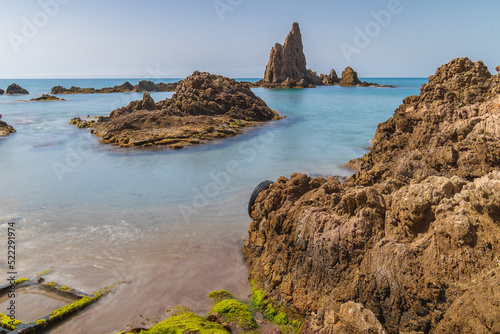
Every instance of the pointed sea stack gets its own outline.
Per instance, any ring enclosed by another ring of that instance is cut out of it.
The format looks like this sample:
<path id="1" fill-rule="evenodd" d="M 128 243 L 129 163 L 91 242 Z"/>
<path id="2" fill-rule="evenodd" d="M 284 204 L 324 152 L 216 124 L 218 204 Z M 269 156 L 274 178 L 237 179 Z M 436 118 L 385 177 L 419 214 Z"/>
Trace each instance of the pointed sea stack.
<path id="1" fill-rule="evenodd" d="M 278 86 L 287 80 L 287 86 L 290 86 L 290 82 L 297 82 L 297 86 L 302 87 L 311 87 L 315 85 L 321 84 L 321 80 L 316 73 L 306 68 L 306 58 L 303 49 L 302 39 L 299 24 L 295 22 L 292 26 L 292 29 L 286 38 L 284 44 L 276 43 L 271 51 L 270 58 L 265 70 L 264 79 L 259 83 L 263 86 Z"/>

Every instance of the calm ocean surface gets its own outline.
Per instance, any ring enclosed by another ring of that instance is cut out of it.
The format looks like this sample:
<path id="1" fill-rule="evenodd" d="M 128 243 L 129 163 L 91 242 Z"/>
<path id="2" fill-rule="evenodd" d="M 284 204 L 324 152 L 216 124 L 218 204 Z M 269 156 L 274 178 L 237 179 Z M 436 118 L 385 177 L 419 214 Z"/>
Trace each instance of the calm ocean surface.
<path id="1" fill-rule="evenodd" d="M 404 97 L 416 94 L 426 79 L 370 79 L 374 82 L 394 85 L 398 88 L 322 87 L 298 90 L 253 89 L 269 106 L 288 118 L 252 129 L 238 137 L 177 151 L 124 149 L 102 145 L 86 130 L 67 124 L 73 117 L 107 115 L 114 109 L 143 97 L 140 93 L 62 95 L 67 101 L 43 102 L 18 102 L 45 94 L 55 85 L 99 88 L 121 84 L 127 79 L 94 79 L 0 80 L 2 90 L 14 82 L 31 92 L 29 96 L 0 96 L 0 115 L 18 131 L 0 140 L 0 247 L 6 250 L 8 222 L 16 222 L 18 276 L 29 276 L 49 268 L 56 268 L 47 278 L 90 293 L 122 280 L 127 281 L 92 308 L 56 329 L 52 333 L 86 333 L 113 333 L 124 329 L 130 323 L 140 324 L 144 317 L 163 319 L 164 310 L 170 306 L 184 305 L 196 312 L 206 312 L 209 304 L 205 297 L 209 291 L 224 288 L 243 298 L 249 294 L 248 273 L 241 249 L 250 221 L 246 212 L 248 199 L 254 187 L 261 181 L 300 172 L 316 176 L 351 175 L 342 167 L 348 160 L 364 155 L 378 123 L 388 119 Z M 34 321 L 38 313 L 52 310 L 56 302 L 47 296 L 27 291 L 18 296 L 18 318 L 23 321 Z M 151 93 L 156 102 L 174 93 Z M 1 256 L 0 263 L 6 270 L 6 256 Z M 153 81 L 174 82 L 171 78 Z M 134 85 L 140 80 L 128 79 Z"/>

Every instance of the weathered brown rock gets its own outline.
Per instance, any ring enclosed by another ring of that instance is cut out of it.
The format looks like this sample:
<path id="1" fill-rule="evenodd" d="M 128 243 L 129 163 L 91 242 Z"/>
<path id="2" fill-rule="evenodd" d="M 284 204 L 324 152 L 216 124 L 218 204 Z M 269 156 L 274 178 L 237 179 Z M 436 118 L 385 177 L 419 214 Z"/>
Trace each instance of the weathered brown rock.
<path id="1" fill-rule="evenodd" d="M 102 138 L 102 142 L 122 146 L 137 146 L 141 147 L 165 145 L 171 148 L 181 148 L 185 146 L 202 143 L 208 140 L 217 139 L 233 136 L 242 132 L 242 128 L 254 125 L 261 122 L 279 119 L 279 114 L 267 107 L 266 103 L 254 94 L 247 85 L 225 77 L 196 71 L 179 84 L 176 92 L 171 98 L 156 103 L 146 91 L 142 100 L 132 102 L 127 106 L 114 110 L 109 117 L 102 117 L 96 122 L 91 124 L 74 121 L 76 125 L 91 126 L 91 132 Z"/>
<path id="2" fill-rule="evenodd" d="M 412 179 L 420 180 L 430 175 L 457 175 L 464 178 L 479 177 L 498 168 L 500 161 L 500 144 L 498 140 L 500 133 L 500 78 L 489 73 L 485 65 L 481 61 L 474 63 L 466 58 L 458 58 L 439 68 L 434 76 L 429 77 L 429 83 L 422 86 L 420 95 L 407 97 L 389 120 L 379 125 L 375 134 L 370 152 L 363 157 L 349 162 L 350 166 L 363 172 L 355 177 L 356 182 L 366 184 L 389 178 L 397 178 L 406 182 Z"/>
<path id="3" fill-rule="evenodd" d="M 321 84 L 321 80 L 316 73 L 306 68 L 306 58 L 303 49 L 302 38 L 299 26 L 296 22 L 292 24 L 292 29 L 286 38 L 284 44 L 276 43 L 274 47 L 272 48 L 269 61 L 265 71 L 263 83 L 269 83 L 278 84 L 283 82 L 289 78 L 298 82 L 304 79 L 309 84 L 314 85 Z"/>
<path id="4" fill-rule="evenodd" d="M 349 65 L 342 73 L 342 75 L 339 81 L 339 85 L 344 86 L 353 86 L 360 85 L 363 83 L 359 80 L 357 72 L 353 70 Z"/>
<path id="5" fill-rule="evenodd" d="M 30 93 L 25 89 L 15 83 L 14 83 L 10 85 L 9 85 L 6 91 L 6 94 L 11 95 L 26 95 Z"/>
<path id="6" fill-rule="evenodd" d="M 442 66 L 423 88 L 420 95 L 406 98 L 390 120 L 378 127 L 370 153 L 350 164 L 361 169 L 358 173 L 341 184 L 334 178 L 314 178 L 301 174 L 293 174 L 290 179 L 281 177 L 258 197 L 244 250 L 251 266 L 251 277 L 275 303 L 296 311 L 307 319 L 302 328 L 301 333 L 492 333 L 500 332 L 500 280 L 498 276 L 500 251 L 500 167 L 497 150 L 500 145 L 500 87 L 497 76 L 492 77 L 482 63 L 460 58 Z"/>
<path id="7" fill-rule="evenodd" d="M 3 95 L 5 92 L 3 89 L 0 89 L 0 95 Z"/>
<path id="8" fill-rule="evenodd" d="M 321 80 L 323 85 L 334 85 L 339 83 L 339 79 L 335 70 L 333 69 L 332 69 L 329 75 L 321 74 Z"/>
<path id="9" fill-rule="evenodd" d="M 9 135 L 11 133 L 16 132 L 16 130 L 14 128 L 3 121 L 0 120 L 0 137 L 3 136 Z M 1 114 L 0 116 L 1 118 Z"/>

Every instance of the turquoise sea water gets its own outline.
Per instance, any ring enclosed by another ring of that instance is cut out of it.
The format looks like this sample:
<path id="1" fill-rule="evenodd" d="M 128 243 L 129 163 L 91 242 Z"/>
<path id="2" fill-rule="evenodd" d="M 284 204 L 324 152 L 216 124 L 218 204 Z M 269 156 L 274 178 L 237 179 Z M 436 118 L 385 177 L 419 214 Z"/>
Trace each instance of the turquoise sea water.
<path id="1" fill-rule="evenodd" d="M 48 92 L 55 85 L 99 88 L 121 84 L 127 79 L 100 79 L 0 80 L 2 90 L 14 81 L 30 92 L 29 96 L 0 96 L 0 115 L 18 131 L 0 140 L 0 240 L 2 249 L 7 242 L 6 227 L 8 222 L 16 222 L 18 246 L 18 273 L 27 276 L 51 267 L 56 267 L 50 279 L 91 292 L 121 280 L 129 282 L 91 309 L 57 329 L 54 333 L 76 332 L 79 327 L 94 333 L 109 333 L 121 330 L 134 321 L 140 323 L 139 314 L 152 318 L 159 317 L 168 306 L 183 305 L 202 312 L 208 304 L 203 295 L 212 290 L 225 288 L 242 297 L 248 295 L 247 269 L 240 251 L 250 222 L 246 212 L 247 201 L 253 189 L 260 181 L 301 172 L 316 176 L 349 175 L 343 164 L 364 154 L 379 122 L 387 120 L 404 97 L 417 94 L 424 79 L 371 79 L 367 81 L 394 85 L 398 88 L 372 88 L 328 86 L 301 90 L 253 89 L 269 106 L 287 118 L 248 130 L 241 136 L 178 151 L 124 149 L 102 145 L 85 129 L 78 129 L 68 124 L 72 117 L 107 115 L 114 109 L 142 97 L 141 93 L 63 95 L 67 101 L 41 102 L 19 102 Z M 30 321 L 32 302 L 19 306 L 20 320 Z M 156 102 L 174 93 L 151 93 Z M 0 256 L 0 264 L 6 269 L 6 258 Z M 153 81 L 172 82 L 176 79 L 157 79 Z M 140 80 L 128 79 L 134 85 Z"/>

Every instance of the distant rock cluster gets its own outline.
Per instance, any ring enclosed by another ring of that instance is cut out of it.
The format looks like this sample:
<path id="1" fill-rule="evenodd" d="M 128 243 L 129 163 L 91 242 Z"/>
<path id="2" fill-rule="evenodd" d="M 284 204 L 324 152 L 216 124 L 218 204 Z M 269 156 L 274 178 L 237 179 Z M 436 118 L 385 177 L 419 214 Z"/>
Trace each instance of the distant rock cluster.
<path id="1" fill-rule="evenodd" d="M 306 58 L 303 49 L 302 39 L 299 24 L 295 22 L 292 26 L 292 29 L 286 38 L 284 44 L 276 43 L 271 51 L 270 58 L 265 70 L 264 79 L 253 84 L 254 87 L 279 88 L 307 88 L 319 85 L 363 86 L 394 87 L 389 85 L 382 86 L 375 83 L 361 82 L 358 78 L 357 74 L 351 67 L 347 67 L 343 72 L 340 80 L 333 68 L 329 75 L 322 74 L 318 76 L 317 73 L 306 67 Z"/>
<path id="2" fill-rule="evenodd" d="M 157 84 L 151 81 L 145 80 L 141 80 L 137 85 L 133 85 L 127 81 L 121 85 L 119 85 L 112 87 L 107 87 L 98 89 L 92 88 L 82 88 L 73 86 L 69 88 L 70 89 L 60 86 L 56 86 L 51 89 L 51 94 L 86 94 L 109 93 L 136 92 L 160 92 L 175 91 L 179 82 L 175 83 L 161 83 L 163 82 Z"/>

